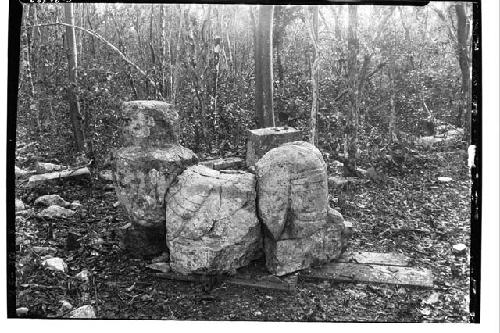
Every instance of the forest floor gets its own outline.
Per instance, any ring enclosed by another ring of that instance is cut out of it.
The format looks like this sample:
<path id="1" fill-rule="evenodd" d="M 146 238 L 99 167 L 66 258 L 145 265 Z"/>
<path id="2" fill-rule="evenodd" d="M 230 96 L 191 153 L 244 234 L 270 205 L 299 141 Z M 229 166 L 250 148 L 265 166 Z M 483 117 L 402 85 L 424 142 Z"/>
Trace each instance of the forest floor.
<path id="1" fill-rule="evenodd" d="M 470 183 L 467 166 L 467 154 L 462 148 L 443 149 L 420 151 L 418 156 L 403 173 L 385 178 L 382 182 L 372 182 L 343 191 L 339 208 L 344 217 L 354 222 L 354 231 L 349 247 L 351 251 L 400 252 L 411 258 L 411 266 L 432 269 L 435 281 L 433 289 L 393 285 L 361 283 L 316 283 L 299 281 L 296 291 L 290 292 L 241 287 L 223 283 L 212 291 L 208 297 L 201 284 L 168 280 L 157 277 L 147 266 L 151 261 L 132 258 L 119 247 L 119 228 L 127 224 L 127 218 L 113 191 L 106 191 L 103 184 L 96 180 L 91 183 L 65 183 L 52 186 L 36 193 L 20 184 L 16 189 L 16 196 L 32 207 L 37 196 L 44 194 L 58 194 L 68 201 L 79 200 L 82 206 L 74 216 L 54 223 L 51 238 L 49 225 L 34 215 L 16 221 L 16 271 L 15 292 L 17 307 L 29 308 L 28 317 L 68 318 L 69 310 L 61 309 L 62 301 L 67 301 L 75 308 L 88 304 L 93 305 L 98 319 L 231 320 L 276 321 L 391 322 L 469 322 Z M 57 249 L 54 255 L 63 259 L 69 266 L 68 273 L 54 272 L 42 268 L 40 255 L 32 250 L 34 246 L 47 246 Z M 70 251 L 65 248 L 66 235 L 69 231 L 84 235 L 80 248 Z M 88 284 L 75 279 L 75 274 L 86 268 L 91 274 Z M 459 243 L 467 244 L 467 254 L 453 254 L 452 246 Z M 440 176 L 452 177 L 451 182 L 437 182 Z"/>

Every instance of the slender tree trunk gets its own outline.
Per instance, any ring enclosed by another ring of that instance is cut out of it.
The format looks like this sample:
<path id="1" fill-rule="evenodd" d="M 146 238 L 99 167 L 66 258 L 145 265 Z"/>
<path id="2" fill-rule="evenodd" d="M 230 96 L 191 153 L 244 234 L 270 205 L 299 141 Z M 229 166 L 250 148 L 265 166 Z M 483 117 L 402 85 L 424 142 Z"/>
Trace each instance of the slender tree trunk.
<path id="1" fill-rule="evenodd" d="M 391 54 L 389 61 L 388 69 L 390 86 L 389 88 L 390 92 L 390 106 L 389 127 L 388 131 L 389 137 L 389 144 L 396 143 L 398 139 L 396 133 L 396 118 L 395 95 L 395 67 L 394 58 Z"/>
<path id="2" fill-rule="evenodd" d="M 262 79 L 261 81 L 262 73 L 262 66 L 260 63 L 261 58 L 262 50 L 259 46 L 259 26 L 254 14 L 252 8 L 249 8 L 253 26 L 254 55 L 255 79 L 255 120 L 258 127 L 263 127 L 264 122 L 262 108 L 263 110 L 262 87 Z"/>
<path id="3" fill-rule="evenodd" d="M 213 87 L 212 96 L 213 118 L 213 122 L 214 120 L 213 126 L 215 134 L 215 142 L 218 147 L 219 143 L 219 134 L 220 115 L 218 111 L 217 104 L 217 96 L 219 69 L 219 65 L 221 49 L 221 38 L 216 36 L 213 50 L 214 54 L 213 63 L 214 68 L 213 69 Z"/>
<path id="4" fill-rule="evenodd" d="M 28 32 L 28 28 L 23 29 L 26 36 L 26 47 L 24 51 L 26 78 L 27 76 L 30 92 L 31 98 L 29 107 L 31 115 L 34 115 L 37 133 L 41 133 L 42 128 L 40 110 L 36 88 L 34 84 L 34 78 L 35 72 L 33 64 L 35 64 L 36 59 L 34 55 L 36 34 L 36 28 L 31 31 L 31 33 Z M 36 22 L 36 4 L 30 4 L 25 7 L 25 9 L 29 9 L 26 14 L 27 14 L 24 21 L 24 24 L 27 25 L 31 12 L 33 19 L 31 21 Z"/>
<path id="5" fill-rule="evenodd" d="M 170 97 L 167 92 L 166 75 L 166 62 L 167 58 L 166 37 L 166 28 L 165 9 L 165 5 L 160 3 L 160 15 L 161 37 L 161 88 L 162 94 L 168 98 Z"/>
<path id="6" fill-rule="evenodd" d="M 184 17 L 183 19 L 184 14 L 180 5 L 177 5 L 179 16 L 179 28 L 177 36 L 176 45 L 176 53 L 174 66 L 174 70 L 171 77 L 172 89 L 172 100 L 174 104 L 176 103 L 178 88 L 179 90 L 179 73 L 181 64 L 180 63 L 180 54 L 182 39 L 182 31 L 184 27 Z"/>
<path id="7" fill-rule="evenodd" d="M 346 159 L 344 170 L 346 175 L 355 174 L 358 149 L 358 140 L 357 136 L 358 126 L 358 111 L 359 93 L 357 81 L 358 79 L 358 71 L 357 56 L 359 52 L 359 44 L 357 36 L 358 21 L 357 12 L 357 6 L 353 5 L 349 5 L 348 12 L 348 68 L 348 85 L 350 97 L 350 104 L 347 117 L 347 122 L 345 132 L 344 152 Z"/>
<path id="8" fill-rule="evenodd" d="M 73 6 L 70 2 L 64 5 L 66 23 L 73 26 L 66 26 L 66 50 L 68 61 L 68 72 L 70 84 L 67 90 L 70 111 L 70 115 L 75 143 L 75 148 L 80 152 L 85 152 L 85 138 L 82 123 L 82 115 L 80 111 L 80 107 L 77 90 L 78 86 L 77 80 L 78 78 L 77 72 L 78 68 L 77 55 L 77 46 L 75 38 L 75 31 L 73 27 L 74 23 Z"/>
<path id="9" fill-rule="evenodd" d="M 309 14 L 306 9 L 305 13 L 304 13 L 307 19 L 310 33 L 310 37 L 312 42 L 313 48 L 311 64 L 312 63 L 311 73 L 312 93 L 312 104 L 310 116 L 310 134 L 309 139 L 311 144 L 316 145 L 318 144 L 317 127 L 317 116 L 319 108 L 319 71 L 318 64 L 319 66 L 318 28 L 319 6 L 314 6 L 308 10 L 312 13 L 312 19 L 309 19 Z"/>
<path id="10" fill-rule="evenodd" d="M 464 129 L 469 132 L 468 126 L 469 122 L 467 121 L 470 116 L 471 101 L 470 90 L 471 88 L 470 77 L 469 48 L 467 44 L 468 39 L 469 29 L 464 4 L 460 3 L 455 5 L 455 9 L 457 17 L 457 55 L 461 72 L 461 92 L 462 98 L 457 116 L 456 125 L 462 127 L 468 127 Z M 465 118 L 466 122 L 463 122 L 463 118 Z"/>
<path id="11" fill-rule="evenodd" d="M 272 33 L 273 11 L 274 7 L 271 5 L 259 5 L 258 31 L 257 36 L 255 67 L 256 67 L 256 116 L 258 127 L 275 127 L 273 104 L 273 75 L 272 52 Z"/>

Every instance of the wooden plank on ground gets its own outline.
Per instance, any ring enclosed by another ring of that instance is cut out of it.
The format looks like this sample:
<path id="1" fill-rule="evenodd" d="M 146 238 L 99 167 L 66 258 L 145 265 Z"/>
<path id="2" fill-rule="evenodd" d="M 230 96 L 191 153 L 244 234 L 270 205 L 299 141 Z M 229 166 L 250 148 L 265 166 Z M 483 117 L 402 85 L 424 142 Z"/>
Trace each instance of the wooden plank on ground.
<path id="1" fill-rule="evenodd" d="M 227 283 L 231 285 L 277 290 L 286 291 L 291 291 L 295 290 L 297 282 L 297 276 L 295 275 L 285 278 L 281 278 L 268 274 L 237 274 L 237 275 L 223 279 Z M 154 273 L 155 276 L 172 280 L 178 281 L 203 283 L 208 282 L 210 278 L 208 276 L 191 274 L 189 275 L 184 275 L 173 272 L 168 272 L 166 273 Z"/>
<path id="2" fill-rule="evenodd" d="M 296 289 L 297 281 L 297 275 L 293 275 L 287 278 L 279 278 L 272 275 L 250 276 L 241 275 L 237 275 L 225 281 L 229 284 L 248 287 L 268 289 L 278 290 L 285 291 L 293 291 Z"/>
<path id="3" fill-rule="evenodd" d="M 409 267 L 374 265 L 347 263 L 330 263 L 321 267 L 311 269 L 300 274 L 300 278 L 307 280 L 325 280 L 341 282 L 354 282 L 377 283 L 395 284 L 408 286 L 427 287 L 433 288 L 433 276 L 431 271 L 427 269 L 420 269 Z"/>
<path id="4" fill-rule="evenodd" d="M 335 261 L 342 263 L 348 263 L 371 264 L 379 265 L 400 266 L 408 266 L 409 262 L 409 258 L 403 254 L 390 252 L 388 253 L 366 252 L 352 252 L 343 254 Z"/>

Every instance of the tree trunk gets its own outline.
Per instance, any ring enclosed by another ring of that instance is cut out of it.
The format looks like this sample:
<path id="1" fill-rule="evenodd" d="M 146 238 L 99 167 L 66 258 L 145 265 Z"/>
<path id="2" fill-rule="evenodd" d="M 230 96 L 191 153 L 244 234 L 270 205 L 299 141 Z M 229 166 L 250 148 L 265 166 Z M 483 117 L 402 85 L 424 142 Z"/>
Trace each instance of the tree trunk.
<path id="1" fill-rule="evenodd" d="M 471 99 L 470 92 L 471 86 L 470 79 L 469 48 L 467 44 L 468 39 L 469 29 L 464 4 L 460 3 L 455 5 L 455 9 L 457 17 L 457 55 L 461 72 L 461 93 L 462 97 L 456 122 L 456 125 L 462 127 L 467 127 L 468 122 L 467 120 L 470 116 L 469 112 L 471 104 Z M 465 123 L 463 122 L 463 118 L 465 118 Z M 468 131 L 468 128 L 463 128 L 467 131 Z"/>
<path id="2" fill-rule="evenodd" d="M 66 52 L 68 60 L 68 72 L 70 84 L 67 90 L 67 93 L 70 111 L 70 115 L 72 126 L 75 143 L 75 149 L 80 152 L 85 152 L 85 138 L 82 123 L 83 123 L 82 118 L 77 91 L 78 87 L 77 82 L 77 72 L 78 68 L 77 55 L 77 47 L 74 28 L 70 26 L 66 26 Z M 64 4 L 65 16 L 65 20 L 67 24 L 74 25 L 73 6 L 71 3 Z"/>
<path id="3" fill-rule="evenodd" d="M 356 162 L 358 151 L 358 141 L 357 135 L 358 127 L 358 103 L 359 93 L 357 81 L 358 81 L 358 71 L 357 56 L 359 52 L 359 44 L 357 36 L 358 17 L 357 16 L 357 6 L 353 5 L 349 5 L 348 12 L 348 86 L 350 98 L 349 99 L 350 104 L 347 116 L 347 121 L 345 129 L 345 133 L 344 152 L 347 163 L 344 164 L 344 171 L 346 176 L 356 174 Z"/>
<path id="4" fill-rule="evenodd" d="M 257 33 L 257 39 L 255 57 L 255 69 L 256 73 L 255 77 L 256 83 L 256 118 L 258 127 L 275 127 L 273 104 L 273 76 L 272 53 L 272 35 L 273 5 L 259 5 L 259 13 Z"/>
<path id="5" fill-rule="evenodd" d="M 389 60 L 388 73 L 389 71 L 390 93 L 390 106 L 389 127 L 388 131 L 389 137 L 389 144 L 396 143 L 398 139 L 396 133 L 396 118 L 395 95 L 395 65 L 393 56 L 391 55 Z"/>
<path id="6" fill-rule="evenodd" d="M 161 91 L 164 96 L 169 97 L 167 93 L 166 82 L 166 57 L 167 53 L 166 42 L 166 27 L 165 8 L 165 4 L 160 4 L 160 15 L 161 37 Z"/>
<path id="7" fill-rule="evenodd" d="M 312 63 L 311 70 L 312 99 L 312 104 L 310 116 L 310 133 L 309 140 L 311 144 L 316 145 L 318 144 L 317 129 L 317 116 L 319 108 L 319 71 L 318 67 L 319 61 L 318 32 L 318 28 L 319 6 L 314 6 L 308 10 L 312 13 L 312 19 L 309 19 L 309 14 L 306 10 L 305 15 L 307 19 L 313 48 L 311 63 Z"/>
<path id="8" fill-rule="evenodd" d="M 171 71 L 172 98 L 173 103 L 175 104 L 177 100 L 177 95 L 179 88 L 179 74 L 181 65 L 180 63 L 181 55 L 180 55 L 182 39 L 182 32 L 184 24 L 184 13 L 181 6 L 177 4 L 177 11 L 179 14 L 179 25 L 176 43 L 176 50 L 175 48 L 176 53 L 174 65 L 175 66 L 173 71 Z"/>

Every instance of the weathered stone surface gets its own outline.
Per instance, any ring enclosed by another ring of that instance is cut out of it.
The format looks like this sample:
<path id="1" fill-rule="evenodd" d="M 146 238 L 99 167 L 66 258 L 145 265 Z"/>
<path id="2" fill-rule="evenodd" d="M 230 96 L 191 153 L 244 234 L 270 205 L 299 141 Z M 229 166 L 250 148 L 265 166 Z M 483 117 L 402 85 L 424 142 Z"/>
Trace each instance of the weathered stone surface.
<path id="1" fill-rule="evenodd" d="M 137 146 L 149 148 L 152 147 L 162 147 L 169 144 L 177 144 L 179 135 L 179 125 L 178 114 L 173 105 L 159 101 L 151 101 L 144 100 L 136 101 L 124 102 L 122 106 L 123 134 L 124 146 Z"/>
<path id="2" fill-rule="evenodd" d="M 15 176 L 20 178 L 25 177 L 35 172 L 33 171 L 24 170 L 15 165 Z"/>
<path id="3" fill-rule="evenodd" d="M 43 195 L 35 200 L 34 204 L 37 206 L 46 206 L 57 205 L 63 207 L 67 207 L 71 204 L 70 203 L 65 201 L 63 198 L 58 195 Z"/>
<path id="4" fill-rule="evenodd" d="M 113 182 L 113 175 L 112 170 L 101 170 L 98 175 L 99 179 L 105 182 Z"/>
<path id="5" fill-rule="evenodd" d="M 247 167 L 251 167 L 266 153 L 270 150 L 279 146 L 284 143 L 301 140 L 302 132 L 290 127 L 286 128 L 282 127 L 272 127 L 268 128 L 265 128 L 250 130 L 248 134 L 246 163 Z"/>
<path id="6" fill-rule="evenodd" d="M 261 229 L 255 210 L 255 178 L 253 174 L 240 171 L 229 171 L 221 172 L 199 165 L 188 168 L 178 177 L 178 182 L 169 189 L 166 198 L 166 225 L 167 245 L 170 251 L 170 261 L 172 270 L 179 273 L 203 273 L 210 274 L 228 272 L 233 272 L 238 268 L 246 265 L 260 253 L 262 248 Z"/>
<path id="7" fill-rule="evenodd" d="M 129 147 L 118 150 L 115 154 L 114 182 L 117 197 L 128 213 L 133 224 L 145 227 L 154 226 L 163 226 L 165 221 L 164 204 L 164 197 L 171 184 L 185 168 L 196 163 L 197 157 L 192 151 L 179 145 L 171 145 L 164 148 L 153 148 Z"/>
<path id="8" fill-rule="evenodd" d="M 75 275 L 75 278 L 83 282 L 89 282 L 89 278 L 90 274 L 88 270 L 87 269 L 83 269 L 83 270 L 79 272 L 79 273 Z"/>
<path id="9" fill-rule="evenodd" d="M 54 254 L 58 251 L 56 250 L 58 249 L 51 247 L 34 246 L 30 249 L 32 249 L 32 251 L 38 254 L 43 255 L 50 253 Z"/>
<path id="10" fill-rule="evenodd" d="M 17 212 L 25 210 L 25 206 L 22 200 L 16 198 L 15 201 L 15 211 Z"/>
<path id="11" fill-rule="evenodd" d="M 63 259 L 56 257 L 52 257 L 54 258 L 49 258 L 42 261 L 41 265 L 45 268 L 49 270 L 64 272 L 67 272 L 68 267 L 67 266 Z"/>
<path id="12" fill-rule="evenodd" d="M 80 208 L 82 205 L 79 200 L 76 200 L 70 203 L 70 209 L 74 210 Z"/>
<path id="13" fill-rule="evenodd" d="M 237 169 L 241 168 L 244 164 L 244 160 L 242 158 L 236 157 L 230 157 L 226 158 L 222 158 L 203 161 L 199 163 L 199 164 L 210 168 L 216 170 L 220 170 Z"/>
<path id="14" fill-rule="evenodd" d="M 56 171 L 60 171 L 69 168 L 66 166 L 59 165 L 52 163 L 37 162 L 35 166 L 36 171 L 39 173 L 48 173 Z"/>
<path id="15" fill-rule="evenodd" d="M 266 258 L 266 265 L 269 271 L 277 275 L 282 275 L 309 267 L 312 263 L 326 261 L 333 259 L 340 254 L 341 244 L 340 240 L 343 227 L 343 219 L 339 212 L 328 208 L 328 194 L 326 165 L 319 150 L 307 142 L 298 141 L 284 144 L 269 151 L 256 164 L 256 170 L 258 186 L 258 200 L 259 214 L 264 227 L 264 238 Z"/>
<path id="16" fill-rule="evenodd" d="M 77 319 L 92 319 L 96 318 L 96 316 L 94 308 L 90 305 L 84 305 L 70 312 L 70 318 Z"/>
<path id="17" fill-rule="evenodd" d="M 73 216 L 75 213 L 73 210 L 67 209 L 57 205 L 52 205 L 47 208 L 41 211 L 39 214 L 40 217 L 49 218 L 65 218 Z"/>
<path id="18" fill-rule="evenodd" d="M 335 212 L 329 212 L 326 226 L 325 226 L 312 234 L 303 238 L 289 239 L 275 241 L 265 238 L 266 267 L 274 274 L 280 276 L 310 267 L 313 264 L 325 263 L 337 258 L 341 253 L 341 237 L 343 228 L 343 224 L 338 222 L 337 212 L 331 208 L 330 210 Z"/>
<path id="19" fill-rule="evenodd" d="M 318 149 L 308 143 L 300 141 L 285 144 L 268 152 L 256 165 L 258 188 L 259 215 L 273 239 L 295 238 L 309 235 L 321 228 L 326 222 L 328 203 L 328 195 L 326 165 Z"/>

